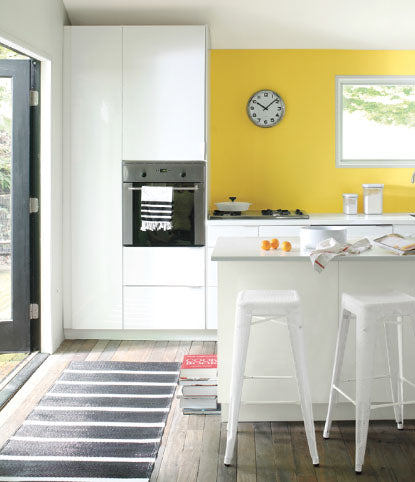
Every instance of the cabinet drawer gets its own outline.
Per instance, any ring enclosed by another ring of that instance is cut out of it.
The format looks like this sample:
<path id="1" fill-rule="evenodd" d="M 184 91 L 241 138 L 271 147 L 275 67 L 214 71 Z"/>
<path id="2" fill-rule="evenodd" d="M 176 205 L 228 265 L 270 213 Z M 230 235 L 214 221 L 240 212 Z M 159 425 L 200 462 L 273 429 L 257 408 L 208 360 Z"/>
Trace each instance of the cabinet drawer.
<path id="1" fill-rule="evenodd" d="M 204 286 L 205 282 L 205 248 L 181 248 L 177 247 L 167 248 L 132 247 L 123 249 L 123 285 L 170 286 Z"/>
<path id="2" fill-rule="evenodd" d="M 124 329 L 201 329 L 205 329 L 205 291 L 203 287 L 197 288 L 175 287 L 124 287 Z"/>
<path id="3" fill-rule="evenodd" d="M 392 225 L 362 225 L 358 226 L 357 225 L 353 226 L 343 226 L 347 228 L 347 235 L 348 239 L 353 238 L 365 237 L 366 236 L 372 237 L 376 237 L 392 233 Z"/>
<path id="4" fill-rule="evenodd" d="M 393 225 L 393 232 L 399 234 L 403 235 L 407 235 L 411 236 L 415 235 L 415 225 Z"/>
<path id="5" fill-rule="evenodd" d="M 207 245 L 210 247 L 214 247 L 218 238 L 221 237 L 254 237 L 258 236 L 258 226 L 208 226 Z"/>
<path id="6" fill-rule="evenodd" d="M 295 226 L 259 226 L 259 237 L 279 238 L 283 236 L 289 237 L 294 236 L 299 236 L 300 230 L 302 226 L 297 225 Z"/>

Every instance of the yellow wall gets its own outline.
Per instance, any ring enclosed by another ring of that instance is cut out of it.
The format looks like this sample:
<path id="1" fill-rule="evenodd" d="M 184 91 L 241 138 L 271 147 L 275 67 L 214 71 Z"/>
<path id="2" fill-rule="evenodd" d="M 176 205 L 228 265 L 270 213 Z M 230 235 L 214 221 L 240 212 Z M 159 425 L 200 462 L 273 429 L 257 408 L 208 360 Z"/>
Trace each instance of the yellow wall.
<path id="1" fill-rule="evenodd" d="M 415 51 L 301 50 L 211 50 L 211 203 L 228 200 L 228 196 L 235 195 L 241 201 L 253 201 L 252 209 L 271 208 L 301 208 L 311 212 L 342 212 L 342 192 L 359 193 L 359 211 L 362 211 L 362 183 L 384 183 L 384 212 L 402 212 L 415 211 L 415 186 L 410 183 L 412 169 L 404 168 L 373 169 L 335 169 L 335 75 L 415 75 Z M 267 129 L 256 127 L 247 117 L 246 104 L 253 92 L 265 88 L 274 90 L 282 96 L 286 105 L 286 114 L 280 125 Z"/>

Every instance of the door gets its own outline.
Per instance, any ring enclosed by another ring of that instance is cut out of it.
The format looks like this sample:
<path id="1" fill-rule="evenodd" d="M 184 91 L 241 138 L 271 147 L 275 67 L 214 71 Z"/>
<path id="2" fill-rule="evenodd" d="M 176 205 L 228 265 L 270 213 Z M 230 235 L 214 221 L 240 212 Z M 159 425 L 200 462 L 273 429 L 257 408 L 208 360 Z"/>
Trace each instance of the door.
<path id="1" fill-rule="evenodd" d="M 31 346 L 30 325 L 30 289 L 31 279 L 30 234 L 30 160 L 31 155 L 30 132 L 31 121 L 30 116 L 31 60 L 14 60 L 0 60 L 0 352 L 15 351 L 30 351 Z"/>

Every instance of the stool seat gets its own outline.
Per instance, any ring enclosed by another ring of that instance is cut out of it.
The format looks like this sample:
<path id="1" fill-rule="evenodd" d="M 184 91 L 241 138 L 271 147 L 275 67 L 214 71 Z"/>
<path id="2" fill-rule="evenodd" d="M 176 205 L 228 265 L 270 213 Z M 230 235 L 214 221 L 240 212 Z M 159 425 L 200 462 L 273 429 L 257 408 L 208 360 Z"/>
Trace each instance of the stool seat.
<path id="1" fill-rule="evenodd" d="M 318 465 L 319 461 L 316 444 L 311 399 L 307 374 L 307 364 L 305 359 L 300 308 L 300 300 L 297 292 L 293 290 L 244 290 L 238 293 L 236 305 L 235 327 L 232 360 L 232 371 L 227 432 L 227 440 L 224 461 L 224 465 L 230 465 L 233 456 L 237 435 L 237 428 L 243 383 L 245 378 L 245 367 L 251 326 L 269 321 L 281 323 L 281 318 L 286 318 L 282 323 L 288 327 L 294 363 L 295 377 L 297 384 L 307 440 L 312 461 L 314 465 Z M 253 317 L 259 317 L 260 321 L 253 321 Z M 269 378 L 288 378 L 279 376 Z M 260 377 L 248 377 L 252 378 L 262 378 Z"/>
<path id="2" fill-rule="evenodd" d="M 404 318 L 410 318 L 415 332 L 415 298 L 405 293 L 393 291 L 368 294 L 343 294 L 335 357 L 331 384 L 327 416 L 323 434 L 324 438 L 329 438 L 334 407 L 340 394 L 355 405 L 356 436 L 355 471 L 359 474 L 362 470 L 366 448 L 370 413 L 372 409 L 389 406 L 393 407 L 398 429 L 403 429 L 404 415 L 404 405 L 415 401 L 404 401 L 404 384 L 408 384 L 415 389 L 415 384 L 404 377 L 403 370 L 403 324 Z M 371 389 L 374 376 L 373 369 L 376 344 L 378 338 L 376 329 L 378 324 L 383 324 L 386 338 L 386 352 L 389 370 L 389 374 L 385 377 L 376 378 L 389 378 L 392 399 L 392 403 L 371 404 Z M 350 321 L 353 315 L 356 320 L 356 399 L 354 400 L 340 388 L 340 379 Z"/>
<path id="3" fill-rule="evenodd" d="M 245 312 L 250 314 L 252 316 L 261 316 L 278 315 L 283 316 L 287 314 L 287 312 L 300 307 L 300 300 L 298 294 L 295 290 L 244 290 L 239 292 L 237 300 L 237 307 L 243 308 Z"/>
<path id="4" fill-rule="evenodd" d="M 342 307 L 347 310 L 356 315 L 368 315 L 375 316 L 378 321 L 381 321 L 385 318 L 391 316 L 407 316 L 415 313 L 415 298 L 405 293 L 394 291 L 390 291 L 373 294 L 365 294 L 343 293 L 342 298 Z"/>

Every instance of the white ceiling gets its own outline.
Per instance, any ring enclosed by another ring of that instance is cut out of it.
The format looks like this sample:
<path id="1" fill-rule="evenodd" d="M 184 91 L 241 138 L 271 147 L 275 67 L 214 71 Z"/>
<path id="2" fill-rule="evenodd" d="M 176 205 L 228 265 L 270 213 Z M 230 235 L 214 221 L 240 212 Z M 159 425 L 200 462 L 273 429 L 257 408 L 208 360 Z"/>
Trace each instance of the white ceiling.
<path id="1" fill-rule="evenodd" d="M 395 49 L 415 49 L 415 2 L 411 0 L 63 0 L 69 15 L 72 25 L 119 25 L 208 24 L 211 35 L 211 47 L 216 49 L 269 48 Z"/>

